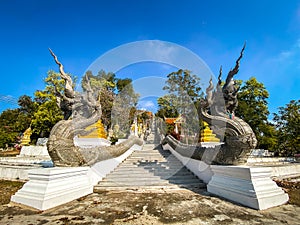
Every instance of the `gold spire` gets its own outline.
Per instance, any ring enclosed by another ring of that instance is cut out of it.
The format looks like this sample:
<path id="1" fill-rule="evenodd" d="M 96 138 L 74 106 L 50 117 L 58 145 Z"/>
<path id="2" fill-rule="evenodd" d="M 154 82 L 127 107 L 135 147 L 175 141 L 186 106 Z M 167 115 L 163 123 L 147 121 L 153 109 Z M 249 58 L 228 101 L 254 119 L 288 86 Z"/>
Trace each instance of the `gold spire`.
<path id="1" fill-rule="evenodd" d="M 213 134 L 213 132 L 210 128 L 208 124 L 209 123 L 203 122 L 204 126 L 205 126 L 204 130 L 201 131 L 200 140 L 200 142 L 220 142 L 220 139 L 218 138 L 216 138 L 216 134 Z"/>
<path id="2" fill-rule="evenodd" d="M 87 131 L 93 129 L 95 130 L 93 131 L 89 134 L 84 136 L 79 135 L 79 138 L 102 138 L 106 139 L 107 138 L 107 134 L 101 121 L 102 120 L 98 120 L 96 123 L 89 126 L 85 129 Z"/>

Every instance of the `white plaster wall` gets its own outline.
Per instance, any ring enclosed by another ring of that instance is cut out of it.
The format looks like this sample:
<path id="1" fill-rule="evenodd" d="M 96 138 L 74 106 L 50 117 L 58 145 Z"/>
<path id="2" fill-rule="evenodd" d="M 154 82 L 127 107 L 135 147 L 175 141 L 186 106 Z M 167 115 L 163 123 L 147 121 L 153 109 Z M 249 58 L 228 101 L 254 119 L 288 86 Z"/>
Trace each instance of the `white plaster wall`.
<path id="1" fill-rule="evenodd" d="M 47 146 L 23 146 L 21 149 L 20 154 L 16 157 L 38 157 L 49 158 L 50 160 L 49 152 L 48 154 Z"/>

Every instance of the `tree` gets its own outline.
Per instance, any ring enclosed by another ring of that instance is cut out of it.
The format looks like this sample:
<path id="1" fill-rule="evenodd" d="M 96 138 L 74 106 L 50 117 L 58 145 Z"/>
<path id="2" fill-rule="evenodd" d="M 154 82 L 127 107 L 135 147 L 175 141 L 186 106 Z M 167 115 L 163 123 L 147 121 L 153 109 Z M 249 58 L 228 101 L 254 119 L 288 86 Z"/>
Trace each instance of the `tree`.
<path id="1" fill-rule="evenodd" d="M 268 92 L 263 84 L 257 81 L 255 77 L 251 77 L 250 79 L 243 84 L 238 94 L 238 106 L 235 112 L 238 117 L 239 117 L 249 124 L 253 130 L 257 138 L 258 142 L 257 147 L 272 150 L 274 150 L 276 143 L 276 132 L 273 125 L 268 121 L 269 112 L 268 108 L 268 104 L 267 100 L 269 96 Z"/>
<path id="2" fill-rule="evenodd" d="M 16 126 L 17 122 L 20 111 L 19 109 L 15 109 L 11 110 L 12 109 L 8 109 L 4 111 L 3 111 L 0 116 L 0 148 L 4 148 L 7 146 L 14 144 L 18 142 L 18 137 L 22 136 L 21 135 L 20 127 Z"/>
<path id="3" fill-rule="evenodd" d="M 159 97 L 157 100 L 158 106 L 159 108 L 156 114 L 156 116 L 160 117 L 161 118 L 175 118 L 179 116 L 179 114 L 175 106 L 174 105 L 173 98 L 169 95 L 164 95 L 166 96 Z"/>
<path id="4" fill-rule="evenodd" d="M 127 136 L 130 132 L 130 127 L 134 119 L 134 115 L 133 113 L 135 110 L 138 102 L 139 96 L 139 94 L 135 92 L 132 84 L 131 79 L 127 79 L 128 80 L 124 81 L 124 82 L 129 84 L 123 86 L 121 89 L 119 85 L 119 91 L 117 95 L 115 97 L 113 106 L 112 111 L 112 124 L 114 125 L 118 125 L 120 129 L 120 134 L 124 136 Z"/>
<path id="5" fill-rule="evenodd" d="M 19 97 L 18 102 L 19 108 L 13 110 L 9 109 L 2 112 L 0 116 L 0 147 L 5 147 L 5 146 L 14 144 L 19 142 L 23 132 L 28 128 L 30 127 L 32 117 L 36 109 L 36 105 L 35 104 L 32 100 L 30 96 L 24 95 Z"/>
<path id="6" fill-rule="evenodd" d="M 168 91 L 169 93 L 174 95 L 174 97 L 176 97 L 178 101 L 178 106 L 184 105 L 186 98 L 190 98 L 187 100 L 196 103 L 202 96 L 203 98 L 203 93 L 199 92 L 201 91 L 200 82 L 200 78 L 195 75 L 191 75 L 191 71 L 179 69 L 177 72 L 173 72 L 168 75 L 167 76 L 168 80 L 167 78 L 166 84 L 163 89 Z"/>
<path id="7" fill-rule="evenodd" d="M 117 79 L 116 85 L 118 92 L 121 92 L 127 85 L 131 85 L 132 81 L 130 78 L 125 78 L 123 79 Z"/>
<path id="8" fill-rule="evenodd" d="M 200 122 L 197 110 L 197 104 L 203 96 L 200 85 L 200 78 L 195 75 L 191 74 L 191 71 L 179 69 L 178 71 L 170 73 L 167 78 L 166 84 L 163 89 L 168 91 L 168 94 L 158 99 L 159 109 L 157 115 L 161 117 L 169 116 L 176 117 L 180 115 L 184 116 L 185 122 L 181 124 L 181 130 L 186 137 L 199 133 L 200 126 L 201 122 Z"/>
<path id="9" fill-rule="evenodd" d="M 43 91 L 38 90 L 35 93 L 36 110 L 32 117 L 31 125 L 33 133 L 32 136 L 34 140 L 40 137 L 48 137 L 53 126 L 59 121 L 63 119 L 63 114 L 61 110 L 58 106 L 59 102 L 57 102 L 56 95 L 56 90 L 62 92 L 64 85 L 64 81 L 60 78 L 59 74 L 51 70 L 50 70 L 47 77 L 44 79 L 46 86 Z"/>
<path id="10" fill-rule="evenodd" d="M 37 104 L 33 101 L 31 97 L 27 95 L 23 95 L 19 97 L 18 102 L 19 107 L 20 111 L 21 112 L 29 116 L 30 118 L 34 114 L 37 108 Z"/>
<path id="11" fill-rule="evenodd" d="M 91 89 L 92 87 L 93 91 L 99 93 L 101 107 L 102 111 L 101 120 L 105 127 L 110 127 L 111 125 L 111 112 L 113 104 L 115 93 L 116 81 L 115 74 L 111 73 L 104 73 L 106 72 L 102 70 L 101 69 L 95 77 L 91 71 L 87 71 L 86 75 L 87 75 L 90 81 Z M 82 85 L 83 90 L 87 89 L 83 86 L 83 84 L 85 83 L 82 83 Z"/>
<path id="12" fill-rule="evenodd" d="M 106 72 L 101 69 L 95 77 L 91 71 L 87 71 L 86 75 L 87 75 L 90 81 L 91 87 L 95 93 L 99 93 L 100 101 L 102 112 L 101 119 L 104 125 L 107 129 L 112 127 L 117 124 L 118 124 L 120 131 L 124 136 L 129 130 L 131 124 L 133 120 L 133 115 L 132 111 L 136 108 L 139 96 L 134 90 L 132 84 L 132 80 L 128 78 L 122 79 L 116 78 L 115 74 L 110 72 Z M 86 89 L 82 86 L 84 91 Z"/>
<path id="13" fill-rule="evenodd" d="M 87 75 L 90 80 L 91 86 L 94 92 L 99 92 L 101 108 L 102 108 L 102 114 L 101 119 L 104 125 L 108 128 L 112 126 L 112 120 L 111 122 L 113 106 L 115 111 L 117 108 L 117 101 L 115 101 L 118 94 L 123 96 L 117 99 L 124 101 L 120 106 L 118 106 L 119 110 L 122 108 L 121 105 L 127 107 L 131 110 L 131 107 L 135 107 L 138 99 L 138 95 L 134 92 L 132 84 L 132 80 L 128 78 L 122 79 L 116 78 L 115 74 L 110 72 L 105 72 L 104 70 L 100 70 L 97 75 L 93 75 L 92 71 L 87 71 L 86 75 Z M 118 121 L 123 120 L 119 118 L 121 114 L 120 112 Z M 84 86 L 81 87 L 85 90 Z"/>
<path id="14" fill-rule="evenodd" d="M 292 100 L 284 107 L 279 107 L 278 113 L 274 113 L 274 119 L 278 133 L 278 150 L 280 154 L 288 156 L 292 156 L 297 153 L 300 153 L 300 100 Z"/>

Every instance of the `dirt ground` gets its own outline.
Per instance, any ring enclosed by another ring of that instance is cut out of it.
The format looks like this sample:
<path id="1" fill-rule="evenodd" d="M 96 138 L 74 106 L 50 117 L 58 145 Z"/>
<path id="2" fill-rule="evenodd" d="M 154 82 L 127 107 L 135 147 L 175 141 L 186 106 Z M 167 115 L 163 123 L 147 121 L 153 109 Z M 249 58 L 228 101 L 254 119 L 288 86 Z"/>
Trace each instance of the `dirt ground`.
<path id="1" fill-rule="evenodd" d="M 0 157 L 13 157 L 20 154 L 20 150 L 16 149 L 13 149 L 5 151 L 0 151 Z"/>
<path id="2" fill-rule="evenodd" d="M 0 181 L 0 196 L 6 196 L 1 198 L 0 211 L 0 224 L 19 225 L 41 225 L 45 224 L 70 225 L 80 224 L 84 225 L 97 224 L 143 224 L 147 225 L 154 224 L 229 224 L 273 224 L 299 224 L 300 218 L 300 207 L 293 203 L 291 203 L 265 210 L 260 211 L 247 208 L 219 198 L 209 195 L 205 189 L 197 190 L 178 190 L 166 191 L 162 190 L 153 192 L 152 193 L 140 191 L 112 192 L 95 193 L 55 208 L 44 211 L 39 211 L 23 207 L 10 203 L 9 204 L 10 196 L 24 184 L 17 182 Z M 287 188 L 284 190 L 291 190 Z"/>

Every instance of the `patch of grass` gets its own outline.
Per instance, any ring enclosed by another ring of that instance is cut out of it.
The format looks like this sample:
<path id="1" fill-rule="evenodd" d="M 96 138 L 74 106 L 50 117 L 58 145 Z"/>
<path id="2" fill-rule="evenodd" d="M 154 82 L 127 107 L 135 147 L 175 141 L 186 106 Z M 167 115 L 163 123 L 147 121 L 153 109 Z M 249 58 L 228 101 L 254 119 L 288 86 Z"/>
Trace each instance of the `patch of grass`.
<path id="1" fill-rule="evenodd" d="M 24 184 L 24 182 L 16 181 L 0 180 L 0 205 L 8 204 L 10 201 L 11 196 L 21 188 Z"/>
<path id="2" fill-rule="evenodd" d="M 287 191 L 288 194 L 290 199 L 289 202 L 290 204 L 294 204 L 300 206 L 300 189 L 291 189 Z"/>
<path id="3" fill-rule="evenodd" d="M 20 150 L 14 149 L 15 150 L 5 151 L 0 151 L 0 157 L 15 157 L 15 156 L 20 154 Z"/>
<path id="4" fill-rule="evenodd" d="M 290 204 L 294 204 L 300 206 L 300 182 L 296 182 L 288 180 L 275 180 L 278 186 L 282 187 L 288 193 L 289 197 L 289 202 Z"/>

